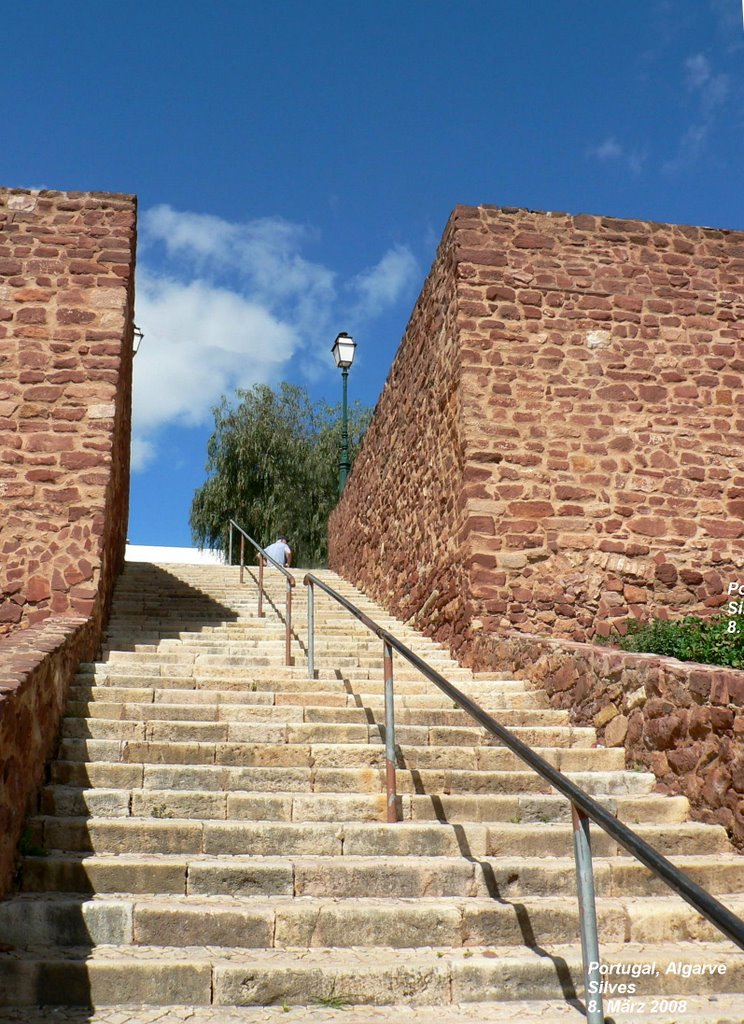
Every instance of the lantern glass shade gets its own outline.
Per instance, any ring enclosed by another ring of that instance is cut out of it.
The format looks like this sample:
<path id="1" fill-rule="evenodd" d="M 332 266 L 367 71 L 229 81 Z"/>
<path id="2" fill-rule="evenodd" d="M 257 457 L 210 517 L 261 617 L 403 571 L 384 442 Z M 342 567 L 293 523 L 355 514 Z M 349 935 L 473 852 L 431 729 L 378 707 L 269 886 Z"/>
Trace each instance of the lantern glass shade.
<path id="1" fill-rule="evenodd" d="M 336 365 L 339 369 L 347 369 L 352 365 L 356 346 L 356 342 L 346 332 L 340 332 L 336 338 L 332 350 Z"/>

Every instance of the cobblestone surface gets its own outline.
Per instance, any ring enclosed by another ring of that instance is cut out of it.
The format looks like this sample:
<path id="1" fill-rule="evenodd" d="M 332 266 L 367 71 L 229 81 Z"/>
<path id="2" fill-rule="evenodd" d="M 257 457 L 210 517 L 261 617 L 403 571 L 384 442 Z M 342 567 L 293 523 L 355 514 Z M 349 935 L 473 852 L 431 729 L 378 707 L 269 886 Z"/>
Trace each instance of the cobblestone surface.
<path id="1" fill-rule="evenodd" d="M 329 1008 L 325 1007 L 281 1007 L 247 1008 L 175 1006 L 165 1007 L 140 1006 L 102 1007 L 95 1010 L 51 1008 L 37 1010 L 26 1008 L 0 1010 L 0 1024 L 432 1024 L 433 1019 L 439 1024 L 501 1024 L 518 1021 L 522 1024 L 572 1024 L 586 1019 L 580 1006 L 557 1002 L 516 1001 L 509 1003 L 462 1004 L 446 1008 L 426 1006 L 414 1008 L 406 1006 Z M 610 1018 L 617 1024 L 740 1024 L 744 1013 L 744 995 L 718 998 L 679 996 L 687 1002 L 684 1013 L 627 1014 L 617 1013 Z"/>

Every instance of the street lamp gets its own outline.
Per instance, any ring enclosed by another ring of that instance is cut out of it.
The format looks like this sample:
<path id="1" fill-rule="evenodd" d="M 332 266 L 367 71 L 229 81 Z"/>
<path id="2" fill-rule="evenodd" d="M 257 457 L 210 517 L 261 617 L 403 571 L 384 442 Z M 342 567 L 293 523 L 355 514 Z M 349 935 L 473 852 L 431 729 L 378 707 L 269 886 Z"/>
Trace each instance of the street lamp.
<path id="1" fill-rule="evenodd" d="M 342 430 L 339 469 L 339 497 L 342 494 L 350 468 L 348 437 L 347 387 L 348 371 L 353 362 L 356 346 L 356 342 L 345 332 L 340 332 L 336 338 L 332 350 L 336 366 L 342 370 L 343 395 L 342 404 Z"/>

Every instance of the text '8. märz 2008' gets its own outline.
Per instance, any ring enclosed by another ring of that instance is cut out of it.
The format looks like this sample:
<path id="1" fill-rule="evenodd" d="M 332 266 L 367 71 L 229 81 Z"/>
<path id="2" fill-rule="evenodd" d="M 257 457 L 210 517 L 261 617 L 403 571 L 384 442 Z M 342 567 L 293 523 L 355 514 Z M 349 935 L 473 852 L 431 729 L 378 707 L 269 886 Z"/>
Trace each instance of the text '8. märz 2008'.
<path id="1" fill-rule="evenodd" d="M 638 979 L 642 977 L 658 977 L 662 974 L 688 978 L 698 975 L 726 975 L 727 965 L 720 963 L 706 964 L 671 961 L 661 971 L 655 962 L 611 964 L 590 963 L 590 971 L 599 970 L 600 978 L 589 983 L 587 994 L 587 1008 L 592 1011 L 598 1008 L 597 1001 L 591 997 L 601 995 L 607 997 L 604 1001 L 604 1010 L 609 1013 L 685 1013 L 687 1008 L 686 1000 L 661 996 L 645 996 L 638 993 Z"/>

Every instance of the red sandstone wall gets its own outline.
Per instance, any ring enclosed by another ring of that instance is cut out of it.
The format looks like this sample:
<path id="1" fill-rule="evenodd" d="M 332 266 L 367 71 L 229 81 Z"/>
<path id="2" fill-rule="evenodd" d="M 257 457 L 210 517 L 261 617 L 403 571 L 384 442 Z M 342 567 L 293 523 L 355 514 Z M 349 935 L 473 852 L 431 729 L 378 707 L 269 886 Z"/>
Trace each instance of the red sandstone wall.
<path id="1" fill-rule="evenodd" d="M 464 629 L 471 610 L 462 599 L 465 592 L 463 543 L 462 460 L 459 381 L 460 361 L 456 329 L 456 267 L 454 230 L 449 229 L 443 238 L 435 264 L 418 301 L 341 500 L 332 517 L 329 531 L 331 567 L 358 583 L 403 618 L 422 615 L 431 631 L 444 635 Z"/>
<path id="2" fill-rule="evenodd" d="M 501 668 L 526 676 L 548 691 L 554 706 L 571 708 L 575 721 L 596 725 L 601 742 L 626 748 L 628 760 L 653 769 L 663 789 L 688 795 L 697 818 L 723 823 L 744 846 L 744 763 L 740 751 L 744 674 L 603 649 L 580 641 L 622 626 L 628 616 L 706 614 L 726 601 L 726 585 L 744 575 L 744 234 L 720 230 L 486 207 L 455 209 L 342 501 L 329 525 L 331 565 L 400 615 L 411 617 L 476 669 Z"/>
<path id="3" fill-rule="evenodd" d="M 703 612 L 724 602 L 724 583 L 736 578 L 744 553 L 744 297 L 744 234 L 720 230 L 480 207 L 459 219 L 459 334 L 462 351 L 467 505 L 482 517 L 484 530 L 474 536 L 474 554 L 486 571 L 473 578 L 473 599 L 482 616 L 484 634 L 506 627 L 580 640 L 650 612 Z"/>
<path id="4" fill-rule="evenodd" d="M 72 612 L 86 616 L 92 613 L 104 575 L 107 588 L 123 557 L 128 499 L 129 436 L 135 212 L 133 197 L 0 190 L 0 535 L 0 633 L 31 625 L 53 614 Z"/>
<path id="5" fill-rule="evenodd" d="M 725 824 L 738 845 L 744 845 L 744 762 L 741 751 L 744 674 L 604 649 L 580 641 L 622 625 L 628 615 L 705 613 L 725 602 L 727 583 L 744 578 L 744 235 L 740 232 L 518 210 L 458 207 L 451 216 L 434 267 L 413 315 L 349 484 L 330 524 L 331 565 L 396 612 L 410 616 L 477 670 L 504 669 L 532 679 L 579 723 L 594 724 L 605 744 L 624 746 L 629 764 L 643 764 L 655 772 L 664 791 L 688 795 L 696 817 Z"/>
<path id="6" fill-rule="evenodd" d="M 744 556 L 744 418 L 737 410 L 744 402 L 744 234 L 719 230 L 485 207 L 458 207 L 453 214 L 434 267 L 408 329 L 358 463 L 360 471 L 330 522 L 331 564 L 398 611 L 418 615 L 420 623 L 466 659 L 476 658 L 481 638 L 508 629 L 583 640 L 622 625 L 627 616 L 709 611 L 725 601 L 725 583 L 736 578 Z M 441 571 L 455 583 L 456 604 L 445 611 L 438 598 L 424 610 L 429 590 L 438 588 Z M 434 496 L 443 483 L 454 515 L 443 516 Z M 446 319 L 421 314 L 433 304 L 448 311 Z"/>
<path id="7" fill-rule="evenodd" d="M 78 662 L 95 656 L 115 580 L 123 562 L 128 506 L 134 253 L 136 203 L 132 196 L 0 189 L 0 772 L 0 895 L 9 884 L 14 849 L 28 804 L 42 776 L 44 760 L 51 754 L 68 683 Z"/>
<path id="8" fill-rule="evenodd" d="M 744 850 L 744 753 L 741 742 L 744 731 L 744 673 L 645 654 L 631 654 L 586 643 L 544 639 L 522 634 L 490 638 L 490 652 L 482 648 L 483 665 L 497 664 L 503 669 L 529 679 L 548 693 L 552 707 L 571 710 L 574 724 L 595 726 L 600 743 L 608 747 L 625 747 L 627 765 L 648 770 L 656 774 L 661 792 L 685 795 L 690 800 L 693 819 L 724 825 L 739 848 Z"/>

